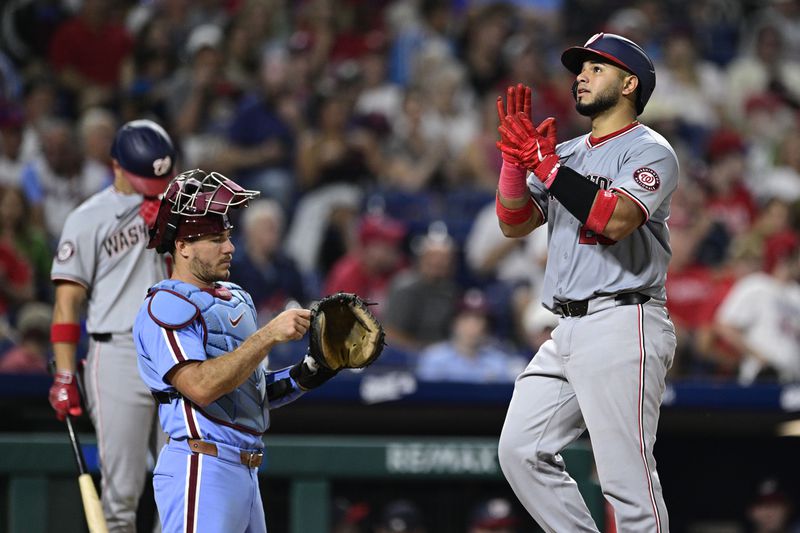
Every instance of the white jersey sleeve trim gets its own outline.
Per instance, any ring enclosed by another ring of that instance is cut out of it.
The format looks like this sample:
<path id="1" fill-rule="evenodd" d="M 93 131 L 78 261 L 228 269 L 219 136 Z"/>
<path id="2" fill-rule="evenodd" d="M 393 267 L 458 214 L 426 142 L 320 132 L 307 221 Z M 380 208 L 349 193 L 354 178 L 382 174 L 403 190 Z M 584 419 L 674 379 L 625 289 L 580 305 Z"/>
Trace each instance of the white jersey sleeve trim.
<path id="1" fill-rule="evenodd" d="M 90 283 L 80 278 L 63 274 L 52 274 L 51 277 L 51 281 L 66 281 L 75 283 L 80 285 L 84 288 L 88 290 L 90 289 Z"/>
<path id="2" fill-rule="evenodd" d="M 611 190 L 619 193 L 627 197 L 637 204 L 644 214 L 645 218 L 644 222 L 648 221 L 650 217 L 650 213 L 646 205 L 637 198 L 630 192 L 623 188 L 612 188 Z"/>

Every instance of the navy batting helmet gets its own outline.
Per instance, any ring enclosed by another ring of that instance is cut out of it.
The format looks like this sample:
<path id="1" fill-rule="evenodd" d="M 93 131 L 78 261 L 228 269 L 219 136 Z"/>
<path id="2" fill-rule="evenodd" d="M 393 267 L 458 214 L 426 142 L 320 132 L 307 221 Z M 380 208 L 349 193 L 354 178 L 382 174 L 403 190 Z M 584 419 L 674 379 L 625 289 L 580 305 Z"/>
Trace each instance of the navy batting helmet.
<path id="1" fill-rule="evenodd" d="M 148 197 L 154 197 L 164 192 L 169 181 L 174 175 L 174 169 L 176 154 L 172 141 L 164 129 L 153 121 L 143 119 L 131 121 L 125 124 L 117 131 L 111 150 L 111 155 L 119 164 L 125 176 L 130 182 L 136 191 Z"/>
<path id="2" fill-rule="evenodd" d="M 565 67 L 576 75 L 580 73 L 584 61 L 594 58 L 614 65 L 637 76 L 639 83 L 636 105 L 637 114 L 641 114 L 653 92 L 656 82 L 655 69 L 652 61 L 641 47 L 629 39 L 611 33 L 598 33 L 593 36 L 582 46 L 571 47 L 564 51 L 561 57 L 561 62 Z"/>

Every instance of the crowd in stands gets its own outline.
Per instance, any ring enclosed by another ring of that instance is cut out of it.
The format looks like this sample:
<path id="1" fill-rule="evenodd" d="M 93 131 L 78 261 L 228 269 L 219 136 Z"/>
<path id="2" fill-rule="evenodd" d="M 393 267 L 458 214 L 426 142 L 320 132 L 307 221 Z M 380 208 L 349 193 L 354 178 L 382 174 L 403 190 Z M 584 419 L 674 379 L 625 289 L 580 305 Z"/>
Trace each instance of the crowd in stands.
<path id="1" fill-rule="evenodd" d="M 117 127 L 130 119 L 150 118 L 164 126 L 179 146 L 179 170 L 198 168 L 220 171 L 262 195 L 240 219 L 231 279 L 252 292 L 262 324 L 288 305 L 306 305 L 338 289 L 357 293 L 378 305 L 373 308 L 387 327 L 389 345 L 382 362 L 418 369 L 420 378 L 510 382 L 556 323 L 537 301 L 546 257 L 546 228 L 523 239 L 506 239 L 499 231 L 493 205 L 501 159 L 497 148 L 495 100 L 510 83 L 532 85 L 534 121 L 556 116 L 560 141 L 587 132 L 589 121 L 575 112 L 570 87 L 574 78 L 559 62 L 561 51 L 601 30 L 625 35 L 642 44 L 656 63 L 657 88 L 640 120 L 663 134 L 676 149 L 682 168 L 670 220 L 673 255 L 667 282 L 668 305 L 680 339 L 671 376 L 800 381 L 800 210 L 800 0 L 606 0 L 297 0 L 78 0 L 57 2 L 10 2 L 1 7 L 0 52 L 0 337 L 0 372 L 46 372 L 48 352 L 45 308 L 53 303 L 49 269 L 64 219 L 82 200 L 111 183 L 110 144 Z M 299 344 L 274 357 L 276 366 L 296 356 Z"/>

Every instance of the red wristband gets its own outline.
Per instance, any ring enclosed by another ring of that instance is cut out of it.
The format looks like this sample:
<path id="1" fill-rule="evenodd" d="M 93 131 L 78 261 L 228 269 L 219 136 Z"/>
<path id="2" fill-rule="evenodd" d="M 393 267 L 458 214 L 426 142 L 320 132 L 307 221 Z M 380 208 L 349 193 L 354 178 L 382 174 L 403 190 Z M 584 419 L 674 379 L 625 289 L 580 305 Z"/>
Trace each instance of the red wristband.
<path id="1" fill-rule="evenodd" d="M 612 216 L 618 199 L 617 195 L 610 191 L 606 190 L 599 190 L 587 218 L 585 226 L 588 229 L 598 234 L 602 234 L 608 222 Z"/>
<path id="2" fill-rule="evenodd" d="M 500 201 L 499 194 L 496 194 L 496 210 L 499 220 L 509 225 L 517 225 L 526 222 L 531 217 L 534 207 L 532 198 L 529 196 L 526 204 L 519 208 L 511 209 L 503 205 Z"/>
<path id="3" fill-rule="evenodd" d="M 504 198 L 520 198 L 530 193 L 526 181 L 527 171 L 522 167 L 516 166 L 504 160 L 501 169 L 498 184 L 498 189 Z"/>
<path id="4" fill-rule="evenodd" d="M 54 323 L 51 327 L 51 343 L 71 343 L 76 344 L 80 341 L 81 329 L 79 324 L 71 323 Z"/>

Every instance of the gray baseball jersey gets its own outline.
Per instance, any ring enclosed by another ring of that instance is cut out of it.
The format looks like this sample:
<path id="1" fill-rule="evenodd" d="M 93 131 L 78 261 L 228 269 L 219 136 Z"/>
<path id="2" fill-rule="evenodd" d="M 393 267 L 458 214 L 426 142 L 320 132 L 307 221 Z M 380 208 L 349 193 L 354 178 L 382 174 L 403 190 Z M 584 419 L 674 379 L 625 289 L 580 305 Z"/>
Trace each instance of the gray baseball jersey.
<path id="1" fill-rule="evenodd" d="M 70 214 L 65 223 L 51 271 L 51 279 L 72 281 L 80 284 L 89 290 L 89 302 L 86 328 L 89 333 L 115 333 L 130 332 L 138 309 L 146 294 L 146 289 L 168 276 L 164 259 L 152 250 L 147 250 L 148 229 L 138 210 L 143 198 L 137 194 L 127 195 L 118 192 L 110 186 L 88 199 Z"/>
<path id="2" fill-rule="evenodd" d="M 548 220 L 549 241 L 547 266 L 541 295 L 544 304 L 551 309 L 556 301 L 581 300 L 596 296 L 628 292 L 641 292 L 663 302 L 666 296 L 664 287 L 668 262 L 671 256 L 667 224 L 670 198 L 678 184 L 678 161 L 673 149 L 662 136 L 645 125 L 636 124 L 632 128 L 594 145 L 590 145 L 588 134 L 561 144 L 556 148 L 562 164 L 587 177 L 604 189 L 613 190 L 633 200 L 645 212 L 646 222 L 624 240 L 616 243 L 587 229 L 555 199 L 546 195 L 539 179 L 531 173 L 527 182 Z"/>
<path id="3" fill-rule="evenodd" d="M 85 287 L 88 293 L 87 328 L 89 333 L 113 335 L 94 336 L 89 344 L 84 374 L 86 403 L 96 431 L 101 467 L 101 491 L 103 508 L 110 533 L 128 532 L 135 530 L 137 505 L 146 479 L 148 454 L 154 456 L 167 440 L 158 426 L 155 402 L 139 376 L 132 330 L 135 317 L 149 287 L 167 277 L 166 262 L 155 251 L 146 249 L 149 232 L 139 210 L 143 196 L 136 194 L 122 194 L 110 186 L 91 197 L 73 211 L 66 220 L 51 271 L 51 279 L 73 281 Z"/>

